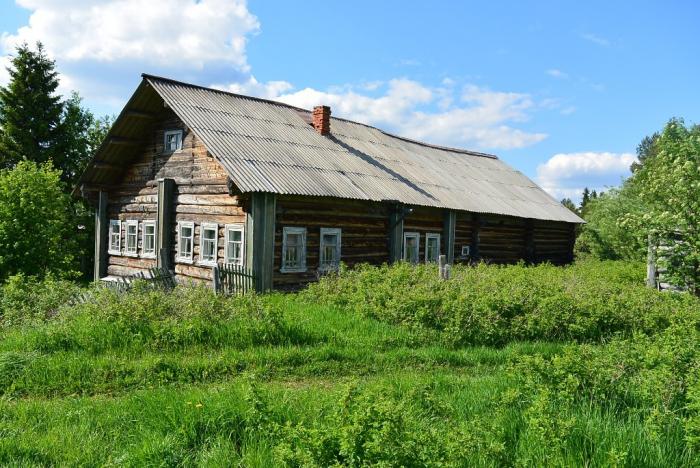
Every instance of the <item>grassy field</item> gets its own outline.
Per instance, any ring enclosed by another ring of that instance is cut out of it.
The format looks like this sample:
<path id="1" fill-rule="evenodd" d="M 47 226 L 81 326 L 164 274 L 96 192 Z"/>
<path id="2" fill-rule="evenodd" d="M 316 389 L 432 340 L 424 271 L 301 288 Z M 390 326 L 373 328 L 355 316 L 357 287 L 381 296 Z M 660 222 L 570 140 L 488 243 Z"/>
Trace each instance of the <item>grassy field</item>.
<path id="1" fill-rule="evenodd" d="M 699 337 L 700 303 L 694 298 L 658 294 L 642 287 L 640 265 L 585 263 L 569 268 L 483 267 L 459 270 L 449 284 L 438 282 L 432 269 L 402 266 L 346 272 L 300 294 L 237 298 L 214 297 L 208 290 L 181 288 L 170 294 L 140 288 L 126 296 L 100 291 L 91 302 L 73 307 L 65 304 L 74 286 L 60 282 L 15 281 L 4 287 L 0 303 L 0 461 L 1 466 L 233 466 L 690 466 L 699 464 L 696 452 L 700 435 Z"/>

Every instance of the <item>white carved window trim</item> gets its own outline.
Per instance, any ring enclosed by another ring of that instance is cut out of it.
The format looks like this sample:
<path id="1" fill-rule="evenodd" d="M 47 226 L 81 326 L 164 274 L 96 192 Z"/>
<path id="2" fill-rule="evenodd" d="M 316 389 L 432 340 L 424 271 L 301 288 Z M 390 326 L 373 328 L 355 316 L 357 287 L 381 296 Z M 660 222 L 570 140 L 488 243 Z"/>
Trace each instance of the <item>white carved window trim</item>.
<path id="1" fill-rule="evenodd" d="M 440 247 L 441 235 L 438 233 L 426 233 L 425 250 L 425 263 L 434 262 L 438 262 L 440 254 Z M 429 250 L 428 246 L 431 239 L 437 240 L 437 250 L 435 259 L 429 259 Z"/>
<path id="2" fill-rule="evenodd" d="M 243 224 L 225 224 L 224 251 L 224 258 L 226 263 L 238 265 L 245 265 L 245 230 Z M 240 258 L 236 260 L 231 255 L 229 248 L 232 242 L 236 243 L 240 242 Z M 228 235 L 233 232 L 240 232 L 241 236 L 241 241 L 230 241 Z"/>
<path id="3" fill-rule="evenodd" d="M 403 241 L 403 254 L 402 256 L 403 260 L 411 263 L 416 264 L 419 262 L 420 233 L 416 232 L 404 232 Z M 415 258 L 411 259 L 406 258 L 408 254 L 407 247 L 407 240 L 410 238 L 416 238 L 416 251 Z"/>
<path id="4" fill-rule="evenodd" d="M 190 221 L 179 221 L 177 231 L 178 235 L 177 256 L 177 260 L 181 263 L 192 263 L 193 259 L 194 241 L 194 222 Z M 183 239 L 190 239 L 190 248 L 188 252 L 183 252 Z M 182 232 L 183 228 L 190 228 L 191 235 L 188 237 L 184 237 Z"/>
<path id="5" fill-rule="evenodd" d="M 125 234 L 124 255 L 134 257 L 138 256 L 138 242 L 139 220 L 127 220 L 126 223 Z M 133 238 L 133 247 L 130 247 L 129 243 Z M 129 233 L 131 228 L 133 228 L 133 234 Z"/>
<path id="6" fill-rule="evenodd" d="M 341 238 L 342 230 L 339 228 L 320 228 L 320 237 L 319 242 L 320 246 L 319 257 L 319 269 L 324 270 L 332 270 L 338 268 L 341 258 L 341 248 L 342 236 Z M 330 260 L 326 259 L 326 252 L 324 240 L 325 235 L 337 235 L 337 242 L 335 246 L 335 259 Z"/>
<path id="7" fill-rule="evenodd" d="M 281 260 L 282 264 L 280 270 L 283 273 L 302 272 L 306 272 L 306 228 L 302 227 L 283 227 L 283 236 L 282 255 Z M 289 247 L 288 240 L 288 235 L 292 234 L 300 235 L 301 239 L 298 252 L 298 266 L 287 266 L 286 262 L 287 252 Z"/>
<path id="8" fill-rule="evenodd" d="M 207 266 L 213 266 L 217 264 L 218 256 L 218 224 L 216 223 L 204 222 L 200 224 L 200 237 L 199 264 Z M 204 256 L 205 243 L 213 242 L 213 258 L 205 259 Z M 205 239 L 205 231 L 213 231 L 214 235 L 213 239 Z"/>
<path id="9" fill-rule="evenodd" d="M 115 255 L 121 255 L 121 221 L 117 219 L 111 219 L 109 225 L 109 229 L 108 242 L 109 240 L 108 249 L 108 253 Z M 116 236 L 116 249 L 113 248 L 113 243 L 112 241 L 114 236 Z M 113 233 L 113 226 L 117 226 L 118 231 Z"/>
<path id="10" fill-rule="evenodd" d="M 144 220 L 142 223 L 142 258 L 156 258 L 156 245 L 157 241 L 156 220 Z M 147 243 L 146 241 L 147 237 L 146 232 L 148 227 L 153 227 L 153 246 L 152 251 L 147 250 Z"/>

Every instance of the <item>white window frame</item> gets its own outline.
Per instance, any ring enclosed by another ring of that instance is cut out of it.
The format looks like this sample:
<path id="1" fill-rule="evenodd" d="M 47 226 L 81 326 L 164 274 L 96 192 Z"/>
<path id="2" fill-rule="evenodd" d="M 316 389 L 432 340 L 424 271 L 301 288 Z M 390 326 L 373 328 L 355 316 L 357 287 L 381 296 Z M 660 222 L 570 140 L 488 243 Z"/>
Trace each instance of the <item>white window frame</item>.
<path id="1" fill-rule="evenodd" d="M 115 255 L 121 255 L 121 220 L 116 219 L 112 219 L 109 224 L 108 247 L 108 253 Z M 118 225 L 118 231 L 117 248 L 116 250 L 112 248 L 112 226 Z"/>
<path id="2" fill-rule="evenodd" d="M 171 130 L 166 130 L 164 133 L 164 138 L 163 142 L 164 148 L 164 153 L 172 153 L 181 150 L 183 145 L 183 141 L 184 135 L 183 130 L 179 129 L 175 129 Z M 168 148 L 168 137 L 172 135 L 179 135 L 179 143 L 177 149 L 172 149 Z"/>
<path id="3" fill-rule="evenodd" d="M 218 232 L 219 226 L 217 223 L 207 222 L 201 222 L 200 225 L 200 232 L 199 259 L 198 264 L 206 266 L 213 266 L 217 264 L 218 256 Z M 204 235 L 204 230 L 213 230 L 215 234 L 213 241 L 213 259 L 206 260 L 203 258 L 204 244 L 205 240 Z"/>
<path id="4" fill-rule="evenodd" d="M 470 250 L 471 250 L 469 245 L 463 245 L 461 248 L 461 257 L 469 257 L 470 255 Z"/>
<path id="5" fill-rule="evenodd" d="M 403 248 L 402 257 L 404 261 L 414 264 L 418 264 L 420 257 L 419 253 L 420 241 L 420 232 L 404 232 L 403 239 Z M 407 251 L 406 247 L 408 238 L 416 238 L 416 244 L 417 248 L 415 261 L 407 258 Z"/>
<path id="6" fill-rule="evenodd" d="M 243 224 L 226 224 L 224 232 L 224 259 L 225 263 L 238 265 L 245 266 L 245 229 Z M 229 232 L 233 232 L 236 231 L 240 231 L 241 235 L 241 257 L 238 261 L 234 261 L 229 255 Z"/>
<path id="7" fill-rule="evenodd" d="M 124 236 L 125 240 L 124 247 L 124 255 L 134 257 L 138 256 L 138 248 L 139 226 L 139 220 L 126 220 L 125 224 L 126 224 L 125 232 Z M 133 250 L 130 250 L 129 245 L 129 227 L 135 227 L 134 240 L 134 246 Z"/>
<path id="8" fill-rule="evenodd" d="M 141 258 L 156 258 L 157 231 L 156 222 L 155 220 L 142 220 L 142 251 Z M 149 253 L 146 249 L 146 230 L 147 226 L 153 226 L 153 251 Z"/>
<path id="9" fill-rule="evenodd" d="M 319 256 L 319 270 L 333 270 L 338 268 L 341 260 L 342 228 L 320 228 L 320 234 L 319 243 L 320 247 Z M 335 250 L 336 261 L 332 264 L 326 264 L 324 244 L 324 236 L 330 234 L 337 235 L 337 242 Z"/>
<path id="10" fill-rule="evenodd" d="M 181 263 L 193 263 L 194 243 L 195 229 L 195 225 L 193 221 L 179 221 L 177 228 L 177 261 Z M 191 234 L 190 241 L 191 248 L 188 255 L 183 256 L 182 253 L 182 228 L 187 227 L 191 228 Z"/>
<path id="11" fill-rule="evenodd" d="M 426 263 L 433 262 L 438 262 L 440 255 L 440 247 L 441 237 L 440 233 L 426 233 L 425 247 L 425 251 L 424 258 Z M 437 257 L 433 260 L 428 260 L 428 244 L 430 239 L 437 239 Z"/>
<path id="12" fill-rule="evenodd" d="M 307 231 L 305 227 L 283 227 L 283 241 L 280 273 L 295 273 L 304 272 L 307 270 L 306 263 L 306 259 Z M 286 267 L 285 262 L 286 254 L 288 245 L 287 236 L 290 234 L 301 234 L 301 257 L 299 260 L 299 266 L 295 267 Z"/>

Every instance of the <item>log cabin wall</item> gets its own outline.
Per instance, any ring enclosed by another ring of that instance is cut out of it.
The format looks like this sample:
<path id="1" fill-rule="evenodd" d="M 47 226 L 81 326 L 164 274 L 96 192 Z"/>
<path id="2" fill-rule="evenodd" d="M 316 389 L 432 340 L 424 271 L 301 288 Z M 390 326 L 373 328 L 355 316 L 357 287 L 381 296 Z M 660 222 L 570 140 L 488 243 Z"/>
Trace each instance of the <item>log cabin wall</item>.
<path id="1" fill-rule="evenodd" d="M 556 265 L 560 265 L 569 263 L 573 261 L 573 251 L 575 239 L 575 225 L 570 223 L 546 221 L 534 221 L 533 226 L 533 238 L 536 262 L 550 262 Z"/>
<path id="2" fill-rule="evenodd" d="M 200 245 L 201 223 L 218 223 L 218 262 L 224 261 L 224 232 L 226 224 L 245 224 L 246 217 L 238 197 L 229 195 L 227 174 L 217 161 L 209 155 L 203 143 L 188 130 L 172 111 L 166 109 L 151 129 L 145 146 L 129 167 L 118 185 L 109 192 L 108 218 L 122 220 L 121 247 L 122 255 L 108 254 L 108 274 L 119 276 L 132 275 L 156 266 L 156 258 L 143 258 L 143 221 L 157 219 L 157 194 L 158 178 L 172 178 L 175 182 L 175 201 L 173 223 L 171 233 L 172 257 L 177 277 L 180 282 L 211 280 L 211 267 L 200 265 L 199 249 Z M 177 223 L 181 221 L 192 221 L 195 226 L 193 254 L 192 262 L 183 262 L 177 259 Z M 139 220 L 137 256 L 125 256 L 126 220 Z M 183 130 L 182 149 L 174 152 L 164 152 L 164 134 L 165 130 Z"/>
<path id="3" fill-rule="evenodd" d="M 329 198 L 311 197 L 278 196 L 276 210 L 273 285 L 275 289 L 295 289 L 317 279 L 319 264 L 320 228 L 341 228 L 341 261 L 351 267 L 359 263 L 367 263 L 378 265 L 389 262 L 388 232 L 388 206 L 378 203 Z M 306 227 L 306 272 L 281 272 L 282 260 L 283 227 Z"/>
<path id="4" fill-rule="evenodd" d="M 526 219 L 520 218 L 505 216 L 483 214 L 479 216 L 481 224 L 479 231 L 479 254 L 482 259 L 490 263 L 504 264 L 511 263 L 516 263 L 527 258 L 526 251 Z"/>
<path id="5" fill-rule="evenodd" d="M 419 233 L 419 251 L 418 258 L 421 263 L 425 261 L 426 238 L 426 234 L 433 233 L 440 235 L 440 254 L 445 254 L 445 249 L 444 245 L 445 239 L 443 235 L 443 210 L 438 208 L 414 207 L 412 212 L 407 214 L 404 218 L 404 233 L 415 232 Z"/>
<path id="6" fill-rule="evenodd" d="M 456 213 L 455 234 L 454 259 L 454 263 L 469 263 L 475 253 L 474 248 L 474 239 L 475 231 L 474 226 L 478 221 L 478 217 L 476 214 L 468 212 L 459 211 Z M 469 255 L 463 255 L 463 247 L 469 247 Z"/>

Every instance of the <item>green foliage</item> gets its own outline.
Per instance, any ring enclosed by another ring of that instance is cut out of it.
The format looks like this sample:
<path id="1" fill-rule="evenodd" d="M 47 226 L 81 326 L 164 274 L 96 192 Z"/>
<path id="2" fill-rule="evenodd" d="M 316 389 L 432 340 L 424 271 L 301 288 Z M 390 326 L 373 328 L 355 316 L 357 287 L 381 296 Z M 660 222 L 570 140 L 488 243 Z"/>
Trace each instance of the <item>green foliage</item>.
<path id="1" fill-rule="evenodd" d="M 638 196 L 638 191 L 634 185 L 628 184 L 619 189 L 612 189 L 587 203 L 584 216 L 587 224 L 583 225 L 576 241 L 575 249 L 578 256 L 592 255 L 596 258 L 606 260 L 624 260 L 641 261 L 646 258 L 647 250 L 647 237 L 644 231 L 639 229 L 631 229 L 620 221 L 631 215 L 640 215 L 645 212 L 645 206 Z"/>
<path id="2" fill-rule="evenodd" d="M 56 92 L 59 82 L 54 62 L 47 57 L 40 42 L 35 53 L 27 44 L 20 45 L 11 61 L 11 65 L 8 69 L 10 80 L 7 86 L 0 89 L 0 168 L 9 168 L 23 160 L 45 163 L 55 159 L 60 155 L 59 150 L 62 134 L 61 118 L 63 111 L 63 104 Z"/>
<path id="3" fill-rule="evenodd" d="M 661 259 L 662 265 L 666 267 L 672 283 L 684 286 L 700 295 L 700 126 L 688 127 L 680 120 L 671 120 L 655 141 L 654 146 L 656 153 L 654 157 L 647 159 L 643 166 L 635 173 L 634 181 L 640 188 L 640 196 L 648 209 L 642 214 L 632 213 L 628 218 L 628 225 L 644 229 L 666 248 Z"/>
<path id="4" fill-rule="evenodd" d="M 11 168 L 21 161 L 27 160 L 42 164 L 51 162 L 61 173 L 61 178 L 67 190 L 71 190 L 86 167 L 91 157 L 101 143 L 114 119 L 110 117 L 97 118 L 90 112 L 81 106 L 81 99 L 75 91 L 65 102 L 56 93 L 59 82 L 58 74 L 55 70 L 55 62 L 48 58 L 40 42 L 35 52 L 26 44 L 19 46 L 9 68 L 10 80 L 7 86 L 0 89 L 0 168 Z"/>
<path id="5" fill-rule="evenodd" d="M 673 320 L 698 319 L 699 302 L 694 298 L 681 295 L 661 295 L 643 285 L 642 265 L 608 262 L 580 262 L 576 265 L 561 268 L 545 265 L 527 267 L 523 265 L 499 266 L 454 267 L 450 281 L 440 281 L 434 266 L 413 266 L 403 263 L 391 266 L 373 267 L 366 266 L 322 279 L 318 284 L 311 285 L 305 295 L 309 300 L 320 301 L 350 309 L 368 317 L 425 330 L 437 330 L 451 346 L 475 345 L 501 345 L 515 340 L 598 341 L 619 334 L 630 334 L 636 331 L 651 334 L 663 329 Z"/>
<path id="6" fill-rule="evenodd" d="M 81 305 L 69 304 L 77 288 L 64 281 L 12 278 L 0 293 L 0 313 L 15 312 L 0 328 L 0 466 L 103 466 L 107 465 L 246 466 L 695 466 L 700 463 L 699 302 L 691 296 L 638 289 L 644 278 L 641 264 L 585 261 L 567 268 L 480 266 L 439 283 L 435 269 L 399 265 L 388 271 L 368 268 L 325 280 L 318 286 L 334 296 L 332 305 L 315 304 L 319 290 L 302 295 L 217 297 L 207 288 L 180 287 L 168 294 L 139 285 L 127 295 L 100 289 L 90 290 L 93 299 Z M 462 300 L 479 303 L 469 319 L 477 330 L 491 330 L 492 336 L 514 338 L 527 329 L 533 340 L 546 336 L 559 336 L 565 343 L 521 342 L 501 347 L 459 347 L 443 324 L 454 322 L 439 308 Z M 359 279 L 373 286 L 363 297 L 394 312 L 358 309 Z M 583 344 L 567 343 L 568 336 L 603 337 Z M 612 332 L 625 321 L 639 332 Z M 428 290 L 453 302 L 427 297 Z M 477 291 L 471 296 L 459 296 L 470 287 Z M 590 312 L 608 300 L 607 309 Z"/>
<path id="7" fill-rule="evenodd" d="M 48 166 L 25 161 L 20 163 L 13 169 L 0 170 L 0 282 L 15 274 L 43 276 L 50 273 L 61 275 L 70 275 L 76 269 L 76 250 L 75 233 L 77 229 L 70 208 L 70 202 L 59 179 L 59 172 Z"/>

